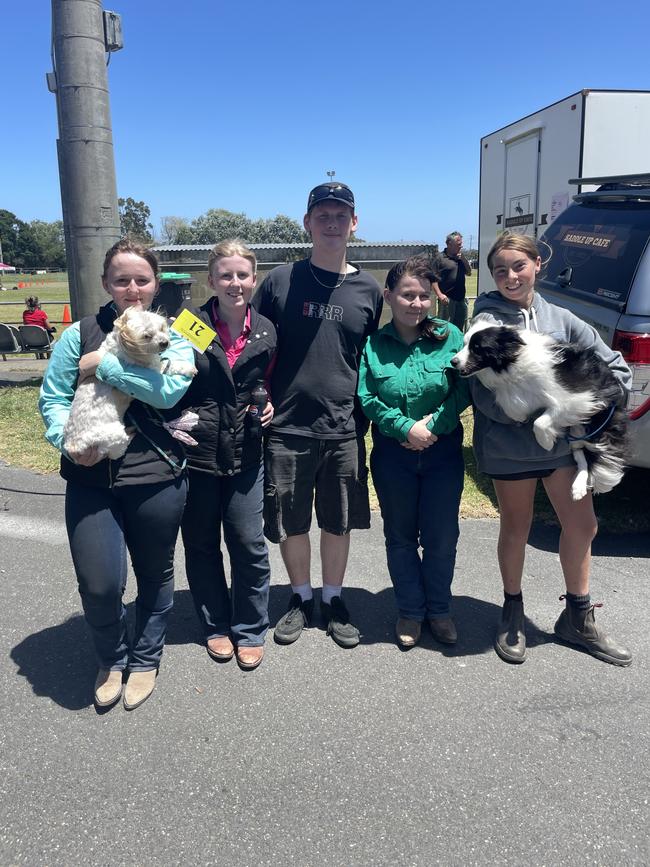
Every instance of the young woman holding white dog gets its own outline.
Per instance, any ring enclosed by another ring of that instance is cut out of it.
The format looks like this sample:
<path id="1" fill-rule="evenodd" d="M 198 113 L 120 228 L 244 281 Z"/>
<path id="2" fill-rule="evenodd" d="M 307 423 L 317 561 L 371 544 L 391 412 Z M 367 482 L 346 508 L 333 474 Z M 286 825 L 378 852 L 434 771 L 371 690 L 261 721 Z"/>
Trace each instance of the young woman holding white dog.
<path id="1" fill-rule="evenodd" d="M 534 436 L 532 419 L 522 424 L 512 421 L 495 402 L 493 394 L 473 376 L 469 381 L 475 408 L 474 447 L 479 470 L 492 478 L 499 506 L 500 528 L 497 551 L 505 599 L 495 641 L 495 650 L 506 662 L 523 663 L 526 655 L 522 579 L 525 550 L 532 522 L 537 479 L 541 479 L 561 526 L 559 556 L 566 586 L 566 606 L 555 625 L 555 633 L 562 640 L 585 650 L 603 661 L 622 666 L 631 664 L 631 652 L 609 636 L 596 624 L 589 592 L 591 544 L 598 529 L 591 492 L 579 500 L 572 500 L 571 487 L 577 470 L 567 438 L 559 439 L 550 451 L 543 450 Z M 474 307 L 474 318 L 549 334 L 556 340 L 593 350 L 607 365 L 621 384 L 621 402 L 631 382 L 631 374 L 620 353 L 612 351 L 591 327 L 568 311 L 545 301 L 535 290 L 535 281 L 541 267 L 541 258 L 535 243 L 526 236 L 504 233 L 491 248 L 487 262 L 498 289 L 479 296 Z"/>
<path id="2" fill-rule="evenodd" d="M 363 411 L 371 419 L 373 443 L 370 466 L 382 513 L 389 573 L 394 587 L 399 616 L 395 629 L 398 644 L 405 649 L 414 646 L 420 638 L 422 622 L 427 619 L 434 638 L 444 644 L 455 644 L 458 635 L 451 614 L 451 591 L 459 530 L 459 509 L 464 479 L 462 448 L 463 431 L 459 415 L 470 403 L 468 388 L 449 363 L 462 346 L 462 334 L 456 326 L 430 317 L 432 285 L 436 278 L 426 257 L 413 257 L 394 266 L 387 275 L 384 298 L 392 313 L 392 321 L 370 336 L 365 344 L 360 365 L 358 395 Z"/>
<path id="3" fill-rule="evenodd" d="M 208 280 L 214 296 L 193 312 L 217 334 L 205 353 L 196 355 L 197 376 L 179 406 L 196 412 L 200 419 L 191 434 L 198 444 L 188 448 L 189 492 L 182 527 L 188 581 L 210 657 L 223 663 L 235 656 L 242 669 L 255 669 L 263 660 L 265 638 L 269 625 L 268 606 L 270 575 L 268 552 L 263 533 L 263 428 L 270 424 L 274 410 L 270 400 L 258 418 L 249 411 L 252 390 L 269 375 L 276 348 L 276 332 L 272 323 L 249 305 L 256 282 L 256 255 L 239 240 L 226 240 L 216 245 L 208 257 Z M 231 566 L 231 590 L 227 585 L 221 546 L 222 529 Z"/>
<path id="4" fill-rule="evenodd" d="M 190 376 L 163 374 L 151 369 L 124 364 L 115 356 L 97 351 L 119 316 L 128 308 L 149 309 L 158 288 L 158 263 L 152 252 L 125 238 L 106 252 L 102 283 L 111 300 L 95 314 L 69 326 L 56 344 L 43 381 L 39 404 L 49 442 L 62 452 L 60 473 L 67 482 L 65 508 L 67 531 L 85 617 L 92 636 L 99 666 L 95 687 L 95 702 L 98 707 L 109 707 L 121 698 L 124 677 L 128 674 L 124 697 L 124 708 L 131 710 L 143 703 L 153 691 L 163 649 L 167 622 L 173 603 L 173 555 L 186 496 L 187 483 L 182 446 L 164 429 L 158 409 L 170 408 L 179 401 L 191 382 Z M 63 433 L 79 379 L 91 375 L 134 398 L 127 411 L 126 424 L 134 427 L 134 435 L 123 457 L 117 460 L 101 459 L 95 446 L 77 454 L 63 451 Z M 127 548 L 137 580 L 135 633 L 130 643 L 122 599 L 127 577 Z M 184 339 L 170 331 L 170 344 L 162 358 L 193 365 L 193 349 Z"/>

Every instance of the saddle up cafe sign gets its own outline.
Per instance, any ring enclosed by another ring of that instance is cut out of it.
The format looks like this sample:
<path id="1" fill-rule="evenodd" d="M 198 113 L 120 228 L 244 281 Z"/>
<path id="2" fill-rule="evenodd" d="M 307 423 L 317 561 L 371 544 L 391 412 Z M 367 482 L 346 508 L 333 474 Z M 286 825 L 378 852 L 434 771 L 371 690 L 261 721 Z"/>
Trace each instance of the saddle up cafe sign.
<path id="1" fill-rule="evenodd" d="M 534 214 L 530 212 L 531 200 L 531 195 L 523 195 L 525 196 L 512 197 L 509 202 L 509 216 L 505 218 L 504 225 L 505 229 L 530 225 L 534 224 Z"/>

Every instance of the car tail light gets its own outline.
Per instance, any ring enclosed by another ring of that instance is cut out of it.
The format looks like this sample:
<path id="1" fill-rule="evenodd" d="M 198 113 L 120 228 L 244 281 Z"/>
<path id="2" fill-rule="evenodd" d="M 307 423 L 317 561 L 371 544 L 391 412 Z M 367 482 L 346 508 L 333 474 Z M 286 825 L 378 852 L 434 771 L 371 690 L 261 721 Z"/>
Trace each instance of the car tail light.
<path id="1" fill-rule="evenodd" d="M 637 419 L 650 410 L 650 334 L 619 331 L 615 331 L 612 348 L 621 352 L 632 372 L 633 378 L 630 395 L 628 399 L 627 409 L 631 420 Z"/>

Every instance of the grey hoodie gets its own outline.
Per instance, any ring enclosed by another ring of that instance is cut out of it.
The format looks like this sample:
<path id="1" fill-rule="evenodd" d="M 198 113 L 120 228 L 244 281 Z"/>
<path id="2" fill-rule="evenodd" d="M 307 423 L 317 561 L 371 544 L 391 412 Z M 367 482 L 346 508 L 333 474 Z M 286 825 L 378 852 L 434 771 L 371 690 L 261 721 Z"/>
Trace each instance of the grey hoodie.
<path id="1" fill-rule="evenodd" d="M 490 475 L 512 474 L 533 471 L 544 471 L 574 464 L 568 441 L 561 438 L 550 452 L 545 450 L 537 443 L 533 433 L 532 420 L 522 424 L 510 420 L 496 403 L 492 392 L 485 388 L 476 377 L 471 377 L 469 381 L 474 407 L 474 424 L 473 445 L 479 470 Z M 579 347 L 592 349 L 605 361 L 625 390 L 629 390 L 632 379 L 631 373 L 620 353 L 610 349 L 591 326 L 582 321 L 569 311 L 551 304 L 535 292 L 530 311 L 508 301 L 496 290 L 479 296 L 474 307 L 474 322 L 478 318 L 499 324 L 516 326 L 522 330 L 528 329 L 549 335 L 556 340 L 573 344 Z"/>

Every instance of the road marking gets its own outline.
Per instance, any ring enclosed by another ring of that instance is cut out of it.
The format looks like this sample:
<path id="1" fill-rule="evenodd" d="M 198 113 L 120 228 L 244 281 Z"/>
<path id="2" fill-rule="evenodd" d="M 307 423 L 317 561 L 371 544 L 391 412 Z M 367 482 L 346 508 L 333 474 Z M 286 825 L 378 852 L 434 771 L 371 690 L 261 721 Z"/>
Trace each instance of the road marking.
<path id="1" fill-rule="evenodd" d="M 57 522 L 44 519 L 36 519 L 18 515 L 14 516 L 6 512 L 0 512 L 0 537 L 4 537 L 30 540 L 52 545 L 63 545 L 67 546 L 68 542 L 65 526 L 63 522 Z"/>

